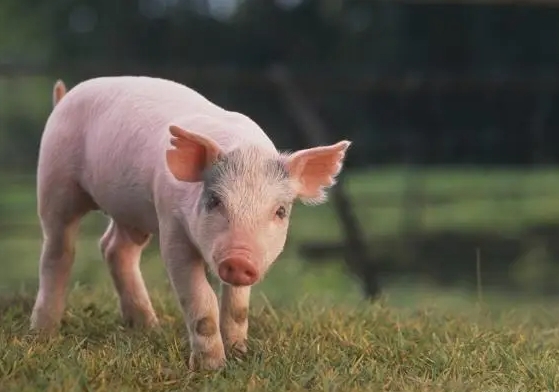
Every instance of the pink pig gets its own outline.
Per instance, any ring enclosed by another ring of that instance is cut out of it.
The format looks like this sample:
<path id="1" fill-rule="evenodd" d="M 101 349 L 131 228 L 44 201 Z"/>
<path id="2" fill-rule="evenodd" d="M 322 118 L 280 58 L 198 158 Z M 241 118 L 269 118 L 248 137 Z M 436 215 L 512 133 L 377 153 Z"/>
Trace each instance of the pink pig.
<path id="1" fill-rule="evenodd" d="M 158 322 L 146 289 L 139 267 L 142 251 L 154 234 L 159 235 L 161 255 L 188 327 L 191 348 L 190 367 L 194 369 L 216 369 L 225 363 L 225 348 L 246 352 L 250 287 L 259 281 L 284 248 L 293 202 L 298 198 L 310 205 L 326 201 L 326 189 L 332 186 L 342 167 L 349 141 L 302 150 L 291 154 L 280 153 L 258 125 L 245 115 L 223 109 L 181 84 L 158 78 L 125 76 L 95 78 L 80 83 L 67 93 L 63 83 L 58 80 L 53 92 L 53 110 L 47 121 L 41 143 L 38 164 L 38 210 L 44 238 L 40 262 L 40 284 L 31 319 L 31 329 L 51 333 L 57 330 L 65 307 L 65 292 L 74 257 L 75 240 L 80 219 L 89 211 L 100 210 L 112 218 L 100 242 L 101 251 L 108 264 L 119 299 L 122 317 L 130 325 L 157 326 Z M 222 281 L 221 308 L 206 276 L 205 265 Z"/>

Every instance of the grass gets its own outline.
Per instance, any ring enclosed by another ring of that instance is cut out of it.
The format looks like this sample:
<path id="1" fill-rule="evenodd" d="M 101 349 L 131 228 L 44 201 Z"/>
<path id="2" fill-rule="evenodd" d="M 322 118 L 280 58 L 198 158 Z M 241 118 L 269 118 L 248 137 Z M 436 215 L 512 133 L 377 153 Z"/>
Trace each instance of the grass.
<path id="1" fill-rule="evenodd" d="M 186 390 L 201 391 L 296 391 L 300 390 L 329 391 L 553 391 L 559 388 L 558 362 L 559 338 L 557 307 L 537 308 L 514 305 L 514 309 L 501 305 L 501 311 L 490 311 L 472 304 L 459 308 L 440 308 L 432 303 L 414 308 L 399 307 L 386 300 L 374 305 L 357 302 L 334 305 L 314 295 L 274 305 L 261 294 L 255 296 L 250 315 L 250 354 L 242 360 L 231 359 L 224 370 L 214 373 L 191 373 L 184 362 L 189 352 L 185 327 L 173 298 L 166 289 L 152 290 L 152 298 L 162 324 L 160 331 L 142 331 L 125 329 L 120 324 L 114 296 L 109 288 L 101 285 L 95 288 L 77 287 L 71 293 L 69 306 L 61 333 L 53 338 L 41 338 L 27 333 L 28 317 L 33 296 L 21 295 L 6 299 L 0 305 L 0 391 L 138 391 L 142 390 L 159 391 Z"/>
<path id="2" fill-rule="evenodd" d="M 0 177 L 0 209 L 3 232 L 0 249 L 3 261 L 0 276 L 0 391 L 132 391 L 141 390 L 164 391 L 184 390 L 203 391 L 301 391 L 558 391 L 559 307 L 553 300 L 498 293 L 484 287 L 481 304 L 475 293 L 454 289 L 441 290 L 422 284 L 400 281 L 385 287 L 384 297 L 376 304 L 363 303 L 358 286 L 339 263 L 319 267 L 306 265 L 299 260 L 295 247 L 303 240 L 338 239 L 340 234 L 331 207 L 297 207 L 286 251 L 274 265 L 267 278 L 254 289 L 250 317 L 250 353 L 244 360 L 230 360 L 226 369 L 216 373 L 193 374 L 184 365 L 189 352 L 186 331 L 155 246 L 148 247 L 141 266 L 162 326 L 160 331 L 139 331 L 122 328 L 110 277 L 96 246 L 106 221 L 101 215 L 90 215 L 83 223 L 84 234 L 79 238 L 69 302 L 60 335 L 46 339 L 28 334 L 28 322 L 37 281 L 37 261 L 41 244 L 35 209 L 34 181 L 32 177 Z M 559 221 L 559 186 L 555 170 L 520 171 L 431 170 L 420 172 L 426 204 L 422 211 L 424 228 L 429 231 L 449 227 L 473 230 L 489 227 L 502 231 L 516 230 L 528 222 Z M 395 235 L 400 227 L 405 182 L 402 170 L 385 169 L 348 176 L 348 189 L 357 203 L 357 211 L 370 235 Z M 508 201 L 490 197 L 522 187 L 522 198 Z M 375 203 L 389 195 L 389 203 Z"/>
<path id="3" fill-rule="evenodd" d="M 23 268 L 14 267 L 11 272 L 12 280 L 0 298 L 0 391 L 229 391 L 362 391 L 559 391 L 559 378 L 556 371 L 559 360 L 559 306 L 551 300 L 511 296 L 484 290 L 483 303 L 479 303 L 475 293 L 458 290 L 437 290 L 428 286 L 401 284 L 386 287 L 384 297 L 376 304 L 363 303 L 355 284 L 338 264 L 311 268 L 300 262 L 290 249 L 273 267 L 265 281 L 254 289 L 250 316 L 249 355 L 242 360 L 231 359 L 225 369 L 216 373 L 193 374 L 186 367 L 189 349 L 185 326 L 160 261 L 152 248 L 145 256 L 143 270 L 153 303 L 162 324 L 160 331 L 141 331 L 122 328 L 115 296 L 107 269 L 99 259 L 95 240 L 86 237 L 80 241 L 68 306 L 60 334 L 47 340 L 28 333 L 28 321 L 34 298 L 37 244 L 32 247 L 29 241 L 14 246 L 13 253 L 24 253 Z M 17 291 L 13 289 L 18 281 L 28 283 Z"/>

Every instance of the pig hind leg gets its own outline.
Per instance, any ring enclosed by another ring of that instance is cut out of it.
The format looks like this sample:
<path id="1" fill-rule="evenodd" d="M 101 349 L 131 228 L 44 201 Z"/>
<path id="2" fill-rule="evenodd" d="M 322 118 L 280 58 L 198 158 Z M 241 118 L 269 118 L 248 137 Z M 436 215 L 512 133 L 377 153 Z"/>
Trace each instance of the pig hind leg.
<path id="1" fill-rule="evenodd" d="M 136 230 L 119 224 L 112 219 L 100 242 L 101 251 L 109 266 L 110 272 L 119 298 L 121 313 L 126 325 L 133 326 L 144 326 L 149 327 L 157 325 L 158 321 L 150 300 L 140 269 L 140 262 L 142 251 L 151 239 L 151 235 Z"/>
<path id="2" fill-rule="evenodd" d="M 31 328 L 40 331 L 53 332 L 58 329 L 65 308 L 65 292 L 74 260 L 75 250 L 75 242 L 80 220 L 88 211 L 96 208 L 95 204 L 86 192 L 73 182 L 59 178 L 54 182 L 51 177 L 40 181 L 38 188 L 38 208 L 43 236 L 42 250 L 40 257 L 39 280 L 39 288 L 31 317 Z"/>

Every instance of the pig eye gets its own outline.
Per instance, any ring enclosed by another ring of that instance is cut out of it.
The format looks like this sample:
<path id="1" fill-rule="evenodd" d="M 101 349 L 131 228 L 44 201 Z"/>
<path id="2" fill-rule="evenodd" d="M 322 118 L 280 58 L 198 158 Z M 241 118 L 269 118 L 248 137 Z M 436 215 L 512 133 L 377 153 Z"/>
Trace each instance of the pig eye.
<path id="1" fill-rule="evenodd" d="M 222 203 L 220 199 L 217 195 L 213 194 L 209 196 L 209 197 L 206 204 L 207 209 L 210 210 L 214 209 L 221 205 Z"/>
<path id="2" fill-rule="evenodd" d="M 276 214 L 276 216 L 281 219 L 284 219 L 286 217 L 287 213 L 285 207 L 281 206 L 277 209 Z"/>

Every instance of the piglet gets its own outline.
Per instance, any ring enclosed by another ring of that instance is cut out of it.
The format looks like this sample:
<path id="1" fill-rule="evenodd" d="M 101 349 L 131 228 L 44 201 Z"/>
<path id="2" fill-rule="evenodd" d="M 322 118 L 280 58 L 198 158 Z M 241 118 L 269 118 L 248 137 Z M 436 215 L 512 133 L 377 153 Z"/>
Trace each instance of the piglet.
<path id="1" fill-rule="evenodd" d="M 74 258 L 75 241 L 80 220 L 90 211 L 99 210 L 110 217 L 110 223 L 100 242 L 100 249 L 108 265 L 118 297 L 122 317 L 128 325 L 153 327 L 159 325 L 139 267 L 141 254 L 153 235 L 158 235 L 162 260 L 183 313 L 190 339 L 191 353 L 189 364 L 192 369 L 216 369 L 224 365 L 227 351 L 233 349 L 246 352 L 250 287 L 259 281 L 284 248 L 293 202 L 298 199 L 307 204 L 322 204 L 342 167 L 349 141 L 287 153 L 279 152 L 263 130 L 247 116 L 221 108 L 186 86 L 161 78 L 121 76 L 89 79 L 67 91 L 62 81 L 56 82 L 53 93 L 53 109 L 48 119 L 41 139 L 37 173 L 38 209 L 43 235 L 38 292 L 31 317 L 31 330 L 50 333 L 58 330 L 65 305 L 65 292 Z M 206 266 L 221 280 L 222 288 L 220 304 L 206 277 Z"/>

